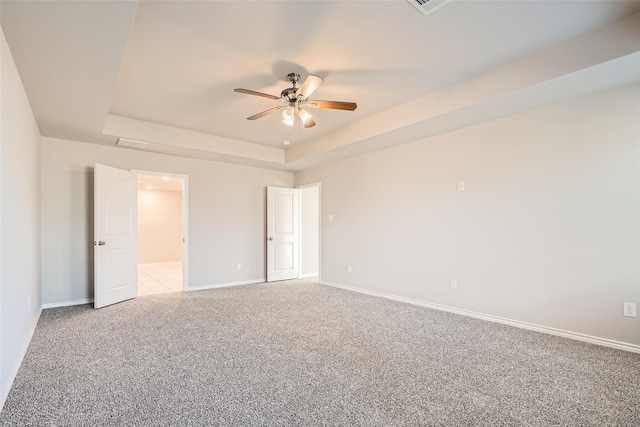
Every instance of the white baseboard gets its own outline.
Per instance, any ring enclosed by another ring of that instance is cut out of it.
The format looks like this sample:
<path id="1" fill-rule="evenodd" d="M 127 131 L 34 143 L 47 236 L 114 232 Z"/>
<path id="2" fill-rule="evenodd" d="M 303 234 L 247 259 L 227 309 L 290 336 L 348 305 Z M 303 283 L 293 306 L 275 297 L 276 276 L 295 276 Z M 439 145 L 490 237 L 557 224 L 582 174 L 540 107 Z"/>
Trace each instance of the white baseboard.
<path id="1" fill-rule="evenodd" d="M 20 367 L 28 349 L 42 312 L 42 307 L 38 312 L 33 321 L 26 339 L 10 372 L 1 388 L 0 395 L 0 412 L 4 405 Z"/>
<path id="2" fill-rule="evenodd" d="M 256 279 L 247 280 L 243 281 L 229 282 L 221 284 L 217 284 L 207 285 L 196 287 L 190 287 L 184 291 L 197 291 L 210 289 L 214 289 L 228 287 L 246 285 L 266 282 L 266 278 L 258 278 Z"/>
<path id="3" fill-rule="evenodd" d="M 319 273 L 317 272 L 313 273 L 310 273 L 302 274 L 301 273 L 300 278 L 304 278 L 313 277 L 319 276 Z"/>
<path id="4" fill-rule="evenodd" d="M 81 305 L 92 303 L 94 302 L 94 298 L 90 298 L 88 299 L 84 299 L 68 301 L 59 302 L 51 303 L 47 303 L 42 305 L 42 308 L 45 309 L 60 307 L 70 306 Z"/>
<path id="5" fill-rule="evenodd" d="M 640 345 L 633 344 L 579 333 L 506 318 L 453 307 L 394 295 L 381 292 L 368 290 L 327 281 L 322 280 L 318 283 L 338 288 L 406 303 L 461 315 L 520 328 L 576 340 L 635 353 L 640 353 Z"/>

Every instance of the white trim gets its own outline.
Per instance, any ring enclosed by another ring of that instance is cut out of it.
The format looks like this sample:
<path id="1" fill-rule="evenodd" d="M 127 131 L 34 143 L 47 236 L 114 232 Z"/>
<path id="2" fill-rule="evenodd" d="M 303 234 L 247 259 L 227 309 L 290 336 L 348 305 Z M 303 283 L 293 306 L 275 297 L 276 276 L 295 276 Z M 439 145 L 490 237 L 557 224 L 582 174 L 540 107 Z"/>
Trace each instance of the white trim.
<path id="1" fill-rule="evenodd" d="M 303 247 L 302 243 L 303 235 L 302 237 L 303 230 L 303 226 L 302 222 L 303 218 L 302 212 L 303 212 L 302 192 L 300 188 L 294 187 L 299 190 L 298 195 L 299 193 L 298 200 L 298 275 L 298 279 L 302 278 L 302 272 L 303 266 L 302 264 L 303 260 L 302 247 Z"/>
<path id="2" fill-rule="evenodd" d="M 229 282 L 220 284 L 205 285 L 197 287 L 191 287 L 184 290 L 188 291 L 198 291 L 202 290 L 222 288 L 226 287 L 239 286 L 253 284 L 262 283 L 266 283 L 266 278 L 262 277 L 264 278 L 253 279 L 242 281 Z"/>
<path id="3" fill-rule="evenodd" d="M 81 305 L 93 303 L 95 299 L 91 298 L 88 298 L 90 299 L 85 299 L 66 301 L 50 303 L 47 303 L 42 305 L 42 309 L 45 309 L 61 307 Z"/>
<path id="4" fill-rule="evenodd" d="M 33 321 L 26 339 L 12 368 L 8 375 L 4 384 L 2 384 L 2 388 L 0 392 L 0 412 L 4 405 L 20 367 L 26 354 L 27 350 L 37 326 L 43 309 L 41 308 Z"/>
<path id="5" fill-rule="evenodd" d="M 322 230 L 323 216 L 322 211 L 322 182 L 317 182 L 318 190 L 318 280 L 321 280 L 322 268 Z"/>
<path id="6" fill-rule="evenodd" d="M 188 189 L 188 175 L 182 175 L 182 209 L 183 231 L 183 252 L 182 261 L 183 283 L 183 290 L 188 289 L 189 279 L 189 249 L 189 221 L 188 202 L 189 198 Z"/>
<path id="7" fill-rule="evenodd" d="M 302 273 L 303 266 L 302 265 L 302 249 L 299 252 L 299 278 L 318 276 L 320 281 L 321 261 L 321 255 L 322 223 L 322 209 L 321 202 L 322 198 L 321 181 L 297 186 L 294 188 L 302 190 L 306 188 L 317 187 L 318 189 L 318 269 L 319 271 L 313 274 L 308 273 L 304 275 Z M 299 225 L 300 230 L 299 247 L 302 248 L 301 242 L 302 236 L 301 230 L 302 224 Z M 300 208 L 302 205 L 302 197 L 301 195 L 299 202 Z M 302 212 L 301 207 L 299 212 Z"/>
<path id="8" fill-rule="evenodd" d="M 633 344 L 579 333 L 541 325 L 495 316 L 473 311 L 461 309 L 453 307 L 395 295 L 353 287 L 332 282 L 318 280 L 321 284 L 356 292 L 388 299 L 456 314 L 511 326 L 585 342 L 635 353 L 640 353 L 640 345 Z"/>

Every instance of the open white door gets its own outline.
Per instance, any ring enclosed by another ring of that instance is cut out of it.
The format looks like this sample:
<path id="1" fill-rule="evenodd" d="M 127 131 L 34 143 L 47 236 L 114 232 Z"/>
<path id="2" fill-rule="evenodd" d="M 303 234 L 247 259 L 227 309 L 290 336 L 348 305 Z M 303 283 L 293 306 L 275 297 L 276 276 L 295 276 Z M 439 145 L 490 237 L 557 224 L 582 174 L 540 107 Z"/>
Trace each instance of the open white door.
<path id="1" fill-rule="evenodd" d="M 94 173 L 94 307 L 99 308 L 136 297 L 137 293 L 137 183 L 136 174 L 96 163 Z"/>
<path id="2" fill-rule="evenodd" d="M 272 187 L 267 187 L 267 282 L 299 278 L 299 238 L 298 234 L 299 230 L 299 190 L 290 188 Z"/>

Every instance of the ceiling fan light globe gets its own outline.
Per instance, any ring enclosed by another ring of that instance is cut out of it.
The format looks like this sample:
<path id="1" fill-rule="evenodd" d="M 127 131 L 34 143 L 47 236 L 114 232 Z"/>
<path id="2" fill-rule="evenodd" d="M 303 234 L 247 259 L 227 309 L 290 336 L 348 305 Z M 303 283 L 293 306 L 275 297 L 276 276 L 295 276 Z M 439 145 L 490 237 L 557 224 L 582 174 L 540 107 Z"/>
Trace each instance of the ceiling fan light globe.
<path id="1" fill-rule="evenodd" d="M 293 121 L 295 112 L 294 113 L 294 109 L 290 106 L 282 110 L 282 116 L 285 122 L 286 121 Z"/>
<path id="2" fill-rule="evenodd" d="M 312 117 L 306 110 L 302 109 L 300 109 L 299 114 L 301 121 L 302 119 L 303 124 L 306 124 Z"/>
<path id="3" fill-rule="evenodd" d="M 293 127 L 294 125 L 294 120 L 293 116 L 290 118 L 283 118 L 283 123 L 289 126 Z"/>

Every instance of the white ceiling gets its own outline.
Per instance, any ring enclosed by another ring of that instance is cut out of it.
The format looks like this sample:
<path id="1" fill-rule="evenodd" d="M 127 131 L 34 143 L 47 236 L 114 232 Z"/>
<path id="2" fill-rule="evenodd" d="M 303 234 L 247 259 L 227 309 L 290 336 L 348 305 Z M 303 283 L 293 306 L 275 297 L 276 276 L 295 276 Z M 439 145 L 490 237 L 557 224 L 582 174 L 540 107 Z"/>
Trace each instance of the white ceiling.
<path id="1" fill-rule="evenodd" d="M 464 126 L 596 90 L 640 79 L 640 8 L 640 1 L 483 1 L 453 1 L 426 17 L 405 1 L 91 1 L 1 1 L 1 22 L 43 136 L 114 145 L 119 136 L 149 142 L 147 150 L 287 170 L 296 170 Z M 250 122 L 246 117 L 281 104 L 274 100 L 232 92 L 239 87 L 277 95 L 289 85 L 285 77 L 289 72 L 318 74 L 326 80 L 311 98 L 358 102 L 356 112 L 312 109 L 317 127 L 296 131 L 282 124 L 278 113 Z M 283 140 L 292 141 L 285 149 Z"/>

